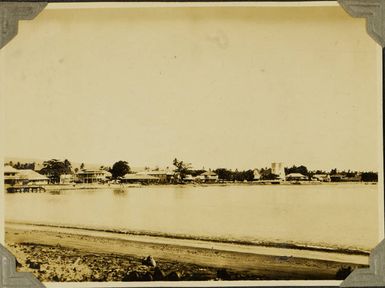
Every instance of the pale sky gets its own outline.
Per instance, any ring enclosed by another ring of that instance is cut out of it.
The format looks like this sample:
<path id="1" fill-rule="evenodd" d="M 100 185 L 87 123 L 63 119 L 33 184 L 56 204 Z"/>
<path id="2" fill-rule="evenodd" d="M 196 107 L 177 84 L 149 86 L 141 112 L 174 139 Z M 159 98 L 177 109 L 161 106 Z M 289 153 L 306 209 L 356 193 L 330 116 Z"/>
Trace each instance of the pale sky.
<path id="1" fill-rule="evenodd" d="M 244 169 L 269 166 L 271 162 L 283 162 L 288 165 L 303 164 L 312 169 L 326 169 L 379 170 L 380 155 L 380 58 L 378 45 L 366 34 L 364 20 L 351 18 L 340 7 L 296 8 L 269 8 L 265 7 L 227 8 L 149 8 L 61 10 L 44 10 L 34 21 L 24 21 L 20 24 L 18 36 L 0 51 L 4 77 L 3 94 L 5 126 L 5 156 L 44 158 L 67 158 L 75 162 L 112 163 L 118 160 L 126 160 L 133 166 L 171 166 L 175 157 L 193 164 L 195 168 L 216 168 L 221 167 Z"/>

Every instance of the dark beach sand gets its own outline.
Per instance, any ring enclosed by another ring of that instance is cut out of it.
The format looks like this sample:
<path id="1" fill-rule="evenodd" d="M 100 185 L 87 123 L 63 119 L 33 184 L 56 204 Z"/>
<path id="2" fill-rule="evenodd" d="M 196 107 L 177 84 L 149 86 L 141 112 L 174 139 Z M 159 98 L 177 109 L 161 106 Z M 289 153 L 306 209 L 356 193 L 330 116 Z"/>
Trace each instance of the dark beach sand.
<path id="1" fill-rule="evenodd" d="M 12 225 L 6 224 L 6 246 L 15 256 L 19 262 L 18 271 L 33 272 L 41 282 L 74 281 L 145 281 L 158 280 L 167 281 L 182 280 L 186 281 L 195 280 L 324 280 L 343 279 L 348 273 L 350 268 L 365 267 L 367 263 L 366 256 L 359 256 L 346 255 L 344 261 L 305 258 L 293 250 L 293 256 L 285 250 L 284 256 L 268 255 L 264 252 L 259 254 L 250 248 L 239 246 L 232 251 L 219 245 L 210 244 L 204 245 L 185 245 L 190 242 L 167 241 L 155 237 L 153 242 L 151 237 L 144 237 L 142 242 L 140 237 L 127 239 L 111 236 L 98 236 L 80 232 L 72 233 L 70 229 L 57 228 L 53 229 L 44 229 L 37 226 L 26 229 L 23 225 Z M 142 259 L 150 255 L 155 259 L 157 268 L 142 264 Z M 349 263 L 349 259 L 356 260 Z"/>

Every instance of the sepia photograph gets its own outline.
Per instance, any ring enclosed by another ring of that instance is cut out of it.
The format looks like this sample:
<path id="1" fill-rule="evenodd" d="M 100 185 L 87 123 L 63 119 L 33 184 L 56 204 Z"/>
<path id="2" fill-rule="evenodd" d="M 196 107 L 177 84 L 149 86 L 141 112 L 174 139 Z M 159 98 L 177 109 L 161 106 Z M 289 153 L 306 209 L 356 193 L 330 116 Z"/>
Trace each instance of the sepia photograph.
<path id="1" fill-rule="evenodd" d="M 17 36 L 0 50 L 3 135 L 4 227 L 5 247 L 16 257 L 17 271 L 33 273 L 40 282 L 138 282 L 197 281 L 330 280 L 343 280 L 355 269 L 368 267 L 370 251 L 384 238 L 382 107 L 382 49 L 366 32 L 365 19 L 352 17 L 337 3 L 203 3 L 94 3 L 50 4 L 33 20 L 20 22 Z"/>

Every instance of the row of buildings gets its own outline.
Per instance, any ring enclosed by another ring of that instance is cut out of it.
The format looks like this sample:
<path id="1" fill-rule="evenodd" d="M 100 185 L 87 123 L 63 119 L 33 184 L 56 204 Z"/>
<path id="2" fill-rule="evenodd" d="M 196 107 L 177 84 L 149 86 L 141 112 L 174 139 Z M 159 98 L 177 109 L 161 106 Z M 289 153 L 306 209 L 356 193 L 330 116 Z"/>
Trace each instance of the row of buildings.
<path id="1" fill-rule="evenodd" d="M 147 170 L 134 173 L 130 173 L 125 175 L 114 182 L 125 183 L 159 184 L 174 183 L 181 179 L 174 171 L 168 169 L 162 170 L 156 169 L 158 170 Z M 17 169 L 9 165 L 4 165 L 4 183 L 7 185 L 46 185 L 50 183 L 50 178 L 35 171 L 30 169 Z M 112 181 L 112 174 L 106 170 L 100 169 L 84 169 L 72 174 L 64 174 L 60 176 L 60 184 L 85 183 L 108 183 Z M 186 175 L 183 179 L 184 182 L 203 182 L 205 183 L 218 181 L 218 177 L 214 172 L 208 171 L 194 177 L 190 175 Z"/>
<path id="2" fill-rule="evenodd" d="M 197 176 L 185 175 L 182 180 L 179 175 L 172 170 L 167 168 L 167 169 L 145 170 L 127 174 L 114 181 L 110 172 L 102 169 L 83 169 L 73 174 L 60 175 L 60 184 L 85 183 L 108 183 L 112 182 L 125 183 L 157 184 L 178 183 L 182 182 L 187 183 L 213 183 L 221 181 L 216 173 L 212 171 L 206 171 Z M 310 177 L 299 173 L 290 173 L 286 175 L 283 163 L 272 163 L 269 173 L 275 176 L 269 180 L 265 180 L 260 170 L 254 169 L 254 181 L 259 182 L 272 182 L 279 183 L 284 182 L 307 181 L 330 182 L 356 182 L 361 181 L 360 173 L 352 177 L 347 177 L 346 175 L 338 174 L 331 175 L 327 173 L 323 174 L 315 174 Z M 50 183 L 50 178 L 31 169 L 16 169 L 9 165 L 5 165 L 4 170 L 4 179 L 6 185 L 46 185 Z"/>
<path id="3" fill-rule="evenodd" d="M 316 174 L 305 175 L 300 173 L 291 173 L 285 174 L 285 168 L 283 163 L 272 163 L 271 168 L 269 172 L 275 176 L 274 180 L 278 182 L 289 181 L 289 182 L 294 181 L 307 181 L 330 182 L 358 182 L 362 181 L 361 173 L 349 173 L 355 175 L 347 175 L 343 173 L 339 174 L 338 173 L 332 174 L 328 173 Z M 262 181 L 263 177 L 262 173 L 258 169 L 254 169 L 254 180 L 258 181 Z"/>
<path id="4" fill-rule="evenodd" d="M 50 183 L 50 179 L 46 176 L 39 173 L 31 169 L 17 169 L 9 165 L 4 165 L 4 183 L 7 185 L 46 185 Z M 68 184 L 77 182 L 80 183 L 88 183 L 105 182 L 111 179 L 111 173 L 107 171 L 101 170 L 82 170 L 74 174 L 65 174 L 60 176 L 60 184 Z"/>

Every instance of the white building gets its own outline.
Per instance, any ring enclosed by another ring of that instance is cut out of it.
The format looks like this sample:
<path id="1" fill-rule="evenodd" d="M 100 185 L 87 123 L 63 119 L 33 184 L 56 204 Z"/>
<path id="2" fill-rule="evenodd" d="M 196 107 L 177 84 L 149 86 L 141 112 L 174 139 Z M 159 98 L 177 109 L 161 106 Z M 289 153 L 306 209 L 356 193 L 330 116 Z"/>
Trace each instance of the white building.
<path id="1" fill-rule="evenodd" d="M 286 178 L 287 181 L 300 181 L 309 180 L 307 179 L 309 178 L 304 175 L 300 173 L 291 173 L 287 175 Z"/>
<path id="2" fill-rule="evenodd" d="M 175 173 L 174 171 L 167 169 L 163 169 L 165 170 L 147 170 L 136 173 L 139 175 L 147 175 L 152 176 L 158 178 L 160 183 L 169 183 L 173 180 Z"/>
<path id="3" fill-rule="evenodd" d="M 7 184 L 12 185 L 16 184 L 19 179 L 19 170 L 16 169 L 9 165 L 5 165 L 4 168 L 4 183 Z"/>
<path id="4" fill-rule="evenodd" d="M 316 174 L 311 177 L 315 180 L 317 180 L 323 182 L 330 182 L 331 180 L 330 176 L 327 174 Z"/>
<path id="5" fill-rule="evenodd" d="M 207 171 L 203 173 L 196 177 L 196 179 L 198 179 L 204 182 L 209 183 L 217 182 L 218 180 L 219 179 L 217 174 L 211 171 Z"/>
<path id="6" fill-rule="evenodd" d="M 74 175 L 70 174 L 64 174 L 60 175 L 60 184 L 70 184 L 75 182 L 75 179 Z"/>
<path id="7" fill-rule="evenodd" d="M 261 176 L 260 171 L 258 169 L 254 169 L 253 171 L 254 175 L 254 180 L 260 180 Z"/>
<path id="8" fill-rule="evenodd" d="M 283 163 L 281 162 L 275 162 L 271 164 L 271 173 L 277 175 L 279 180 L 285 180 L 285 168 Z"/>
<path id="9" fill-rule="evenodd" d="M 108 181 L 111 177 L 111 173 L 107 171 L 103 170 L 96 170 L 87 169 L 79 171 L 76 175 L 78 181 L 82 183 L 102 183 Z"/>
<path id="10" fill-rule="evenodd" d="M 29 169 L 16 169 L 9 165 L 5 165 L 4 168 L 4 183 L 7 185 L 45 185 L 49 183 L 49 178 L 33 170 Z"/>

